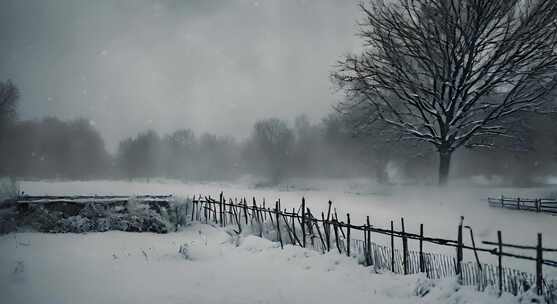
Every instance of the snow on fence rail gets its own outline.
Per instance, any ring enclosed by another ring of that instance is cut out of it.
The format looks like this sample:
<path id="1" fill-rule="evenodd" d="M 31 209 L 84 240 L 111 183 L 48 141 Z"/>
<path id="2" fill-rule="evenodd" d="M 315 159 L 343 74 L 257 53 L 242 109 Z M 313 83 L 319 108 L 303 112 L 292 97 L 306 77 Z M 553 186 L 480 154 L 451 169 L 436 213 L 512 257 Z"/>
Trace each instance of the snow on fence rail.
<path id="1" fill-rule="evenodd" d="M 557 214 L 557 200 L 553 199 L 549 199 L 537 198 L 536 199 L 515 197 L 517 198 L 501 196 L 500 198 L 496 198 L 488 197 L 488 204 L 493 207 L 509 208 L 510 209 L 525 210 L 539 212 L 552 213 Z"/>
<path id="2" fill-rule="evenodd" d="M 69 196 L 33 196 L 23 195 L 25 196 L 20 196 L 15 199 L 15 204 L 37 204 L 44 203 L 42 204 L 57 203 L 73 203 L 77 204 L 92 203 L 97 203 L 114 204 L 127 202 L 132 199 L 142 202 L 151 203 L 155 203 L 159 202 L 163 203 L 168 201 L 174 197 L 171 195 L 141 195 L 137 196 L 115 195 L 99 195 L 85 196 L 81 195 Z"/>
<path id="3" fill-rule="evenodd" d="M 498 231 L 498 240 L 493 242 L 481 242 L 485 245 L 495 245 L 495 249 L 476 246 L 472 228 L 464 225 L 462 216 L 458 228 L 457 240 L 444 239 L 424 236 L 422 223 L 418 234 L 405 231 L 404 218 L 401 218 L 401 229 L 396 231 L 393 220 L 388 228 L 382 228 L 371 225 L 369 215 L 364 225 L 351 225 L 350 213 L 346 214 L 346 221 L 340 220 L 336 208 L 332 208 L 332 202 L 329 201 L 327 213 L 315 214 L 307 207 L 303 197 L 300 207 L 291 211 L 281 208 L 280 199 L 276 202 L 274 207 L 267 207 L 264 199 L 259 205 L 254 197 L 250 206 L 245 199 L 225 200 L 222 192 L 218 201 L 209 196 L 193 198 L 189 216 L 191 221 L 213 222 L 222 226 L 233 225 L 236 233 L 241 233 L 245 229 L 261 236 L 265 236 L 280 242 L 282 248 L 286 243 L 315 249 L 324 252 L 334 250 L 352 256 L 358 256 L 364 265 L 403 274 L 426 273 L 427 277 L 434 279 L 456 276 L 461 284 L 475 286 L 481 291 L 489 287 L 497 288 L 500 294 L 507 292 L 517 295 L 534 288 L 536 293 L 545 297 L 548 302 L 557 303 L 556 282 L 543 277 L 543 265 L 557 268 L 557 262 L 543 258 L 543 252 L 557 252 L 557 249 L 546 248 L 542 247 L 542 234 L 538 234 L 536 246 L 503 243 L 501 231 Z M 503 257 L 534 261 L 536 266 L 536 275 L 503 266 Z M 456 255 L 452 256 L 423 252 L 423 242 L 456 248 Z M 481 263 L 478 256 L 478 251 L 497 256 L 499 261 L 496 265 Z M 371 239 L 376 234 L 387 236 L 390 240 L 390 246 L 380 245 Z M 504 248 L 535 251 L 535 257 L 507 252 Z M 463 250 L 468 250 L 474 252 L 475 262 L 463 262 Z M 413 251 L 408 249 L 408 239 L 419 241 L 419 251 Z M 470 231 L 471 245 L 463 244 L 463 229 Z M 395 248 L 395 239 L 402 239 L 402 249 Z"/>
<path id="4" fill-rule="evenodd" d="M 135 196 L 113 195 L 75 196 L 20 196 L 12 200 L 7 200 L 2 206 L 7 207 L 15 205 L 19 209 L 25 209 L 34 206 L 41 205 L 50 207 L 56 207 L 66 209 L 81 210 L 86 204 L 92 204 L 106 206 L 116 206 L 125 205 L 131 201 L 152 206 L 159 208 L 164 207 L 168 208 L 173 199 L 173 195 L 143 195 Z"/>

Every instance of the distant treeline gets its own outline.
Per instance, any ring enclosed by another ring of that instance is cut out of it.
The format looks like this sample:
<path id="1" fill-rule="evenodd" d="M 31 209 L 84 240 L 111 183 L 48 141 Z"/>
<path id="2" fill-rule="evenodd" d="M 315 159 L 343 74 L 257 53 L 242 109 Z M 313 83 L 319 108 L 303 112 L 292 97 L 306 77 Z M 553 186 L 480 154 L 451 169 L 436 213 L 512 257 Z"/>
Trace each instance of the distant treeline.
<path id="1" fill-rule="evenodd" d="M 106 151 L 104 142 L 98 131 L 87 120 L 81 119 L 70 121 L 62 121 L 56 118 L 46 118 L 40 121 L 18 121 L 4 125 L 0 134 L 0 176 L 11 176 L 25 178 L 51 178 L 84 179 L 102 178 L 112 173 L 110 169 L 112 164 L 111 156 Z"/>
<path id="2" fill-rule="evenodd" d="M 240 142 L 233 138 L 207 134 L 196 136 L 192 130 L 184 129 L 162 136 L 151 130 L 144 132 L 120 142 L 115 158 L 119 176 L 127 178 L 145 178 L 155 176 L 192 180 L 214 180 L 235 178 L 245 174 L 253 174 L 267 178 L 268 182 L 275 183 L 288 176 L 334 176 L 367 175 L 372 173 L 374 168 L 367 151 L 361 141 L 344 133 L 332 125 L 334 121 L 329 119 L 318 125 L 311 125 L 305 116 L 299 116 L 292 128 L 282 120 L 272 118 L 256 122 L 252 133 L 247 140 Z"/>
<path id="3" fill-rule="evenodd" d="M 114 156 L 108 153 L 101 135 L 89 121 L 84 119 L 62 121 L 56 118 L 48 118 L 38 121 L 14 121 L 3 125 L 0 135 L 0 176 L 11 176 L 28 179 L 43 178 L 78 179 L 119 178 L 129 179 L 138 178 L 165 177 L 186 180 L 215 180 L 232 179 L 247 174 L 264 177 L 268 183 L 275 183 L 286 177 L 375 177 L 381 182 L 390 182 L 394 175 L 400 178 L 421 182 L 433 181 L 436 168 L 436 153 L 426 146 L 403 141 L 393 144 L 391 137 L 377 132 L 376 136 L 355 134 L 347 121 L 337 114 L 331 114 L 320 122 L 312 124 L 305 115 L 298 116 L 292 124 L 275 118 L 267 119 L 256 122 L 248 139 L 240 141 L 230 137 L 223 137 L 212 134 L 197 135 L 191 130 L 185 129 L 164 135 L 148 130 L 121 141 Z M 453 177 L 466 177 L 477 175 L 504 177 L 507 182 L 515 184 L 531 184 L 538 178 L 555 172 L 557 151 L 557 120 L 555 116 L 525 116 L 523 132 L 527 132 L 523 145 L 506 148 L 503 142 L 498 150 L 468 150 L 456 155 Z"/>

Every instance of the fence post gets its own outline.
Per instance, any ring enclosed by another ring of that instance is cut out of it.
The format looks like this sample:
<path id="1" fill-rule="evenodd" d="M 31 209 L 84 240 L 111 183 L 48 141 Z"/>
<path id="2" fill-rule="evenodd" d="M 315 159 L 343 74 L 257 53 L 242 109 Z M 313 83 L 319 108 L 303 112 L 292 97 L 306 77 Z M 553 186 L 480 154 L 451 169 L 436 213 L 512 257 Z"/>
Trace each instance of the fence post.
<path id="1" fill-rule="evenodd" d="M 199 200 L 196 200 L 194 206 L 194 210 L 192 210 L 193 217 L 192 215 L 193 220 L 197 221 L 200 219 L 198 219 L 200 215 L 199 214 L 200 210 L 199 212 Z"/>
<path id="2" fill-rule="evenodd" d="M 405 232 L 404 218 L 402 216 L 401 218 L 402 235 L 403 253 L 403 272 L 406 276 L 408 273 L 408 241 Z"/>
<path id="3" fill-rule="evenodd" d="M 211 213 L 213 209 L 211 209 L 211 204 L 207 197 L 205 195 L 204 197 L 205 201 L 201 203 L 200 208 L 203 208 L 204 212 L 204 216 L 206 217 L 206 224 L 207 222 L 207 216 L 210 221 Z M 201 214 L 200 215 L 201 217 Z M 201 221 L 201 218 L 200 219 Z"/>
<path id="4" fill-rule="evenodd" d="M 394 223 L 391 219 L 390 225 L 391 223 L 391 269 L 393 273 L 395 272 L 395 268 L 394 251 Z"/>
<path id="5" fill-rule="evenodd" d="M 252 214 L 251 221 L 253 226 L 253 221 L 255 218 L 256 225 L 259 226 L 258 215 L 257 211 L 257 207 L 255 197 L 252 197 Z"/>
<path id="6" fill-rule="evenodd" d="M 346 240 L 347 256 L 351 257 L 350 256 L 350 229 L 350 215 L 351 214 L 347 213 L 347 235 Z"/>
<path id="7" fill-rule="evenodd" d="M 520 197 L 517 197 L 517 209 L 520 210 Z"/>
<path id="8" fill-rule="evenodd" d="M 207 197 L 205 201 L 204 212 L 205 221 L 206 225 L 208 222 L 208 218 L 207 214 L 208 210 L 207 211 L 208 205 L 208 201 Z M 210 213 L 210 210 L 209 211 Z"/>
<path id="9" fill-rule="evenodd" d="M 245 199 L 244 199 L 243 203 L 243 207 L 244 213 L 246 227 L 248 225 L 248 221 L 247 208 L 247 203 Z M 242 200 L 239 201 L 242 202 Z"/>
<path id="10" fill-rule="evenodd" d="M 204 209 L 203 206 L 204 203 L 200 200 L 202 199 L 201 195 L 199 195 L 199 199 L 198 208 L 196 212 L 196 216 L 197 220 L 201 222 L 202 220 L 202 216 L 201 209 Z"/>
<path id="11" fill-rule="evenodd" d="M 420 230 L 419 249 L 419 262 L 420 272 L 425 272 L 424 268 L 423 251 L 423 224 L 420 224 Z"/>
<path id="12" fill-rule="evenodd" d="M 374 263 L 372 256 L 371 249 L 371 241 L 372 243 L 371 235 L 371 231 L 370 218 L 368 215 L 366 219 L 367 225 L 367 231 L 366 229 L 368 243 L 367 244 L 367 251 L 369 255 L 369 261 L 372 266 Z"/>
<path id="13" fill-rule="evenodd" d="M 312 215 L 309 209 L 310 208 L 305 208 L 304 217 L 306 221 L 304 230 L 304 232 L 307 228 L 310 239 L 311 248 L 315 249 L 315 245 L 314 240 L 316 237 L 316 233 L 315 235 L 313 224 Z M 306 240 L 307 237 L 304 235 L 303 239 Z"/>
<path id="14" fill-rule="evenodd" d="M 325 236 L 326 240 L 326 243 L 327 251 L 330 251 L 330 234 L 328 230 L 328 225 L 326 222 L 323 211 L 322 214 L 322 222 Z"/>
<path id="15" fill-rule="evenodd" d="M 267 219 L 267 213 L 264 211 L 267 210 L 265 204 L 265 198 L 263 198 L 263 218 L 265 222 Z"/>
<path id="16" fill-rule="evenodd" d="M 504 197 L 505 196 L 501 195 L 501 206 L 503 209 L 504 205 Z"/>
<path id="17" fill-rule="evenodd" d="M 327 225 L 326 230 L 327 228 L 328 239 L 330 238 L 331 234 L 331 221 L 330 223 L 331 217 L 331 213 L 332 201 L 329 200 L 328 203 L 328 208 L 326 220 L 327 221 Z M 328 243 L 328 246 L 330 250 L 330 243 Z"/>
<path id="18" fill-rule="evenodd" d="M 459 278 L 460 283 L 462 283 L 462 271 L 463 251 L 463 237 L 462 233 L 464 216 L 461 216 L 460 221 L 460 223 L 458 227 L 457 250 L 456 269 L 456 273 Z"/>
<path id="19" fill-rule="evenodd" d="M 262 237 L 263 237 L 263 217 L 261 213 L 261 208 L 257 206 L 256 200 L 254 196 L 253 198 L 254 210 L 256 216 L 256 220 L 259 227 L 259 236 Z"/>
<path id="20" fill-rule="evenodd" d="M 343 238 L 346 238 L 346 236 L 343 229 L 342 230 L 342 225 L 340 221 L 338 219 L 338 215 L 337 210 L 338 209 L 334 208 L 334 221 L 335 219 L 337 223 L 338 231 L 339 229 L 341 233 Z"/>
<path id="21" fill-rule="evenodd" d="M 228 210 L 229 214 L 228 219 L 228 223 L 229 221 L 231 225 L 234 225 L 235 223 L 235 219 L 233 211 L 233 207 L 235 207 L 230 203 L 232 203 L 229 198 L 228 203 L 225 197 L 224 200 L 225 207 L 227 204 L 228 206 Z"/>
<path id="22" fill-rule="evenodd" d="M 216 206 L 216 201 L 212 199 L 211 198 L 209 195 L 208 199 L 211 203 L 213 206 L 212 210 L 213 208 L 214 220 L 217 224 L 218 222 L 216 207 L 217 205 Z M 209 211 L 209 219 L 210 217 L 210 209 Z M 209 207 L 211 206 L 209 203 Z"/>
<path id="23" fill-rule="evenodd" d="M 195 196 L 193 196 L 192 205 L 191 220 L 192 223 L 194 220 L 194 214 L 196 203 Z"/>
<path id="24" fill-rule="evenodd" d="M 223 214 L 224 226 L 228 225 L 229 224 L 234 224 L 232 218 L 231 206 L 228 206 L 227 208 L 227 202 L 225 197 L 223 195 L 223 202 L 222 200 L 223 208 Z M 227 209 L 228 207 L 228 211 Z"/>
<path id="25" fill-rule="evenodd" d="M 542 275 L 543 267 L 542 269 L 543 261 L 543 255 L 542 238 L 542 234 L 538 232 L 537 237 L 537 243 L 536 252 L 537 250 L 536 259 L 536 286 L 538 296 L 543 294 L 543 273 Z"/>
<path id="26" fill-rule="evenodd" d="M 198 221 L 199 219 L 199 215 L 200 217 L 199 212 L 200 212 L 199 209 L 199 200 L 201 199 L 200 195 L 199 198 L 196 202 L 194 206 L 194 210 L 192 210 L 193 215 L 194 213 L 193 220 Z"/>
<path id="27" fill-rule="evenodd" d="M 501 296 L 503 291 L 503 285 L 502 278 L 503 280 L 502 260 L 502 251 L 503 247 L 502 242 L 502 238 L 501 231 L 499 230 L 497 231 L 498 241 L 498 282 L 499 296 Z"/>
<path id="28" fill-rule="evenodd" d="M 306 246 L 306 230 L 305 232 L 306 216 L 305 199 L 306 198 L 302 197 L 302 220 L 301 231 L 303 240 L 302 241 L 302 247 L 305 248 Z"/>
<path id="29" fill-rule="evenodd" d="M 238 226 L 239 235 L 240 234 L 242 233 L 242 229 L 241 224 L 240 214 L 238 214 L 242 211 L 237 211 L 237 209 L 236 205 L 232 205 L 235 203 L 231 200 L 233 199 L 230 199 L 231 208 L 233 213 L 234 218 Z"/>
<path id="30" fill-rule="evenodd" d="M 223 192 L 221 192 L 219 198 L 219 212 L 220 224 L 223 228 L 224 227 L 223 214 Z"/>
<path id="31" fill-rule="evenodd" d="M 280 226 L 279 221 L 280 203 L 281 202 L 277 201 L 275 210 L 277 230 L 277 236 L 279 240 L 281 245 L 281 249 L 283 249 L 283 242 L 282 240 Z M 247 224 L 247 215 L 246 217 L 246 226 Z"/>
<path id="32" fill-rule="evenodd" d="M 250 224 L 252 227 L 253 228 L 254 221 L 255 217 L 255 209 L 254 211 L 252 206 L 252 212 L 250 218 Z M 247 202 L 245 198 L 244 199 L 244 200 L 246 203 L 247 206 Z M 249 211 L 249 205 L 248 207 L 248 213 Z"/>
<path id="33" fill-rule="evenodd" d="M 363 227 L 364 242 L 363 249 L 364 254 L 365 266 L 369 266 L 370 265 L 369 258 L 368 249 L 368 245 L 369 241 L 367 236 L 368 236 L 367 232 L 368 230 L 368 226 L 366 223 Z"/>
<path id="34" fill-rule="evenodd" d="M 292 208 L 292 215 L 291 220 L 292 228 L 292 232 L 295 239 L 299 239 L 297 237 L 295 226 L 295 212 L 296 214 L 295 208 Z M 294 243 L 295 245 L 295 242 Z"/>
<path id="35" fill-rule="evenodd" d="M 203 203 L 201 202 L 202 198 L 200 193 L 199 197 L 198 202 L 199 200 L 198 205 L 198 209 L 196 213 L 197 213 L 197 219 L 198 221 L 202 221 L 201 214 L 201 209 L 206 209 L 204 208 L 203 207 Z M 206 201 L 205 204 L 206 206 Z"/>

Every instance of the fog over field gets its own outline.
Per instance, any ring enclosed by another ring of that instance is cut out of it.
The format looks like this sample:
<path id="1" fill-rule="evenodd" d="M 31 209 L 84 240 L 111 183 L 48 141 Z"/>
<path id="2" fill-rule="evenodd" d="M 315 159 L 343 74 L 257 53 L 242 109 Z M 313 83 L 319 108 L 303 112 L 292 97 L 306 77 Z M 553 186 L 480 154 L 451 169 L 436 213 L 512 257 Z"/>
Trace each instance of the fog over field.
<path id="1" fill-rule="evenodd" d="M 0 292 L 11 303 L 163 302 L 168 303 L 269 303 L 361 301 L 396 303 L 557 303 L 557 8 L 556 0 L 213 0 L 0 0 L 0 252 Z M 138 285 L 168 274 L 167 279 L 140 291 Z M 135 277 L 122 285 L 121 297 L 113 284 L 125 277 Z M 256 290 L 237 289 L 226 282 L 237 282 Z M 330 287 L 335 281 L 343 291 L 335 294 Z M 104 283 L 95 282 L 97 276 L 112 277 Z M 192 293 L 180 292 L 182 281 Z"/>
<path id="2" fill-rule="evenodd" d="M 365 109 L 347 113 L 346 102 L 359 99 L 340 79 L 345 56 L 361 51 L 364 41 L 358 31 L 364 29 L 366 17 L 356 2 L 350 1 L 140 1 L 7 1 L 2 1 L 0 68 L 7 97 L 17 95 L 16 102 L 2 102 L 7 114 L 3 116 L 1 175 L 27 179 L 43 178 L 74 179 L 166 177 L 188 180 L 236 179 L 246 174 L 259 175 L 263 182 L 275 183 L 285 177 L 374 177 L 383 182 L 437 183 L 440 143 L 426 137 L 415 137 L 421 130 L 398 131 L 381 124 Z M 501 122 L 509 136 L 491 139 L 481 135 L 453 153 L 451 174 L 460 178 L 479 176 L 493 184 L 538 185 L 554 174 L 557 143 L 553 134 L 556 120 L 554 114 L 532 114 L 526 111 L 515 114 L 521 124 L 506 118 Z"/>
<path id="3" fill-rule="evenodd" d="M 0 51 L 0 64 L 3 79 L 12 79 L 21 89 L 20 117 L 24 119 L 34 119 L 49 116 L 71 119 L 83 117 L 92 121 L 105 139 L 109 151 L 116 151 L 119 140 L 137 134 L 139 130 L 153 129 L 161 133 L 169 133 L 177 129 L 190 128 L 197 133 L 208 132 L 245 138 L 257 119 L 273 116 L 288 120 L 300 113 L 306 113 L 316 121 L 329 112 L 335 101 L 328 76 L 330 69 L 343 53 L 350 51 L 359 45 L 353 34 L 358 14 L 357 1 L 173 1 L 131 0 L 119 1 L 2 1 L 1 35 L 4 47 Z"/>

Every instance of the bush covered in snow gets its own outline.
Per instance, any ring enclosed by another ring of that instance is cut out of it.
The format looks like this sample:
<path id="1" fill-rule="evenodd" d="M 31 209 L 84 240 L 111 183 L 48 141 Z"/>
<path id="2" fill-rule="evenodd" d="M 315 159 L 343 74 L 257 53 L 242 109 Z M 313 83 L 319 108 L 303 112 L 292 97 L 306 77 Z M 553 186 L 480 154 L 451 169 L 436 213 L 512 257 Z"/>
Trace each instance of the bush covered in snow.
<path id="1" fill-rule="evenodd" d="M 58 225 L 58 221 L 63 218 L 62 212 L 56 211 L 49 211 L 43 206 L 39 205 L 31 208 L 28 213 L 21 217 L 18 224 L 21 226 L 27 226 L 32 228 L 32 229 L 44 232 L 55 232 Z"/>
<path id="2" fill-rule="evenodd" d="M 113 206 L 96 203 L 89 203 L 84 205 L 77 214 L 73 214 L 52 208 L 46 205 L 37 204 L 28 206 L 25 210 L 18 213 L 5 216 L 0 215 L 0 233 L 5 233 L 15 230 L 15 226 L 26 227 L 43 232 L 66 233 L 102 232 L 112 230 L 136 232 L 145 232 L 166 233 L 186 224 L 188 207 L 191 201 L 186 199 L 177 199 L 172 201 L 168 207 L 160 206 L 150 206 L 132 198 L 123 206 Z M 12 220 L 14 229 L 3 229 L 3 222 Z"/>
<path id="3" fill-rule="evenodd" d="M 80 215 L 76 215 L 78 216 L 73 216 L 59 220 L 57 224 L 60 231 L 56 232 L 68 232 L 81 233 L 85 232 L 92 231 L 94 227 L 94 222 L 93 222 L 87 218 Z"/>

